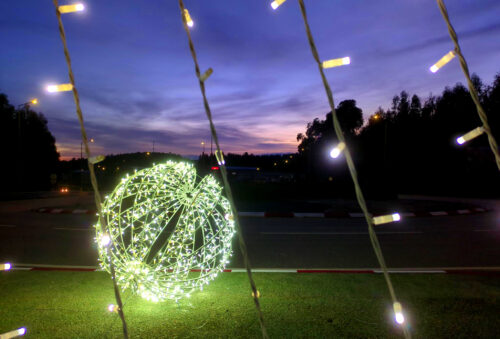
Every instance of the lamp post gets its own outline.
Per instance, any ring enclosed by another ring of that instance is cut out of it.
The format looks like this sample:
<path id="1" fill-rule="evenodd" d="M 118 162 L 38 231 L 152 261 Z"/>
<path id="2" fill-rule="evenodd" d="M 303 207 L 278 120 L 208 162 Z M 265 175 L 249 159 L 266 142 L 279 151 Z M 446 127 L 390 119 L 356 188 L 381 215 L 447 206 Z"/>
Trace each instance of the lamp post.
<path id="1" fill-rule="evenodd" d="M 204 155 L 205 149 L 205 142 L 203 141 L 201 142 L 202 148 L 202 155 Z"/>
<path id="2" fill-rule="evenodd" d="M 80 190 L 83 191 L 83 174 L 84 170 L 83 165 L 83 140 L 81 143 L 81 155 L 80 159 L 81 167 L 80 173 L 81 172 L 80 178 L 81 184 Z M 88 141 L 92 142 L 90 143 L 94 143 L 94 139 L 92 138 L 88 139 Z"/>
<path id="3" fill-rule="evenodd" d="M 18 179 L 18 187 L 22 186 L 21 185 L 22 171 L 23 166 L 21 165 L 22 151 L 22 119 L 25 118 L 20 116 L 29 110 L 30 104 L 34 105 L 38 104 L 38 99 L 35 98 L 17 106 L 18 129 L 17 161 L 18 171 L 17 169 Z"/>

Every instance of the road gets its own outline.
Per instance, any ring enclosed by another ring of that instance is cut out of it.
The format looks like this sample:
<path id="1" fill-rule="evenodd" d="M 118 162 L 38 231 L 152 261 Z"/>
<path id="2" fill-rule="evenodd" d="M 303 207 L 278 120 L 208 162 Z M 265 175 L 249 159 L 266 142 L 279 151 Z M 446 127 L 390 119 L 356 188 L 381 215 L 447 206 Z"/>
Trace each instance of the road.
<path id="1" fill-rule="evenodd" d="M 363 219 L 359 218 L 330 219 L 314 218 L 242 218 L 241 223 L 253 268 L 374 268 L 378 267 Z M 388 267 L 396 268 L 475 267 L 500 266 L 500 210 L 473 215 L 447 216 L 403 219 L 401 222 L 375 226 Z M 95 217 L 87 215 L 67 214 L 47 214 L 24 211 L 9 212 L 4 209 L 0 213 L 0 262 L 7 261 L 14 263 L 58 265 L 96 266 L 97 257 L 92 224 Z M 234 245 L 235 253 L 229 267 L 244 267 L 235 237 Z"/>

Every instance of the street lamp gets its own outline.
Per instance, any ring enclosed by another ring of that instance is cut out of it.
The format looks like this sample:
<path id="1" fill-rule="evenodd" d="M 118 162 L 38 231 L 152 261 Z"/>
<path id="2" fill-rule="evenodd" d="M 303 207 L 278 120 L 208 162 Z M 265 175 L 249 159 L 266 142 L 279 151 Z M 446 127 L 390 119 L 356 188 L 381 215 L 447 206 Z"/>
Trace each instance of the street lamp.
<path id="1" fill-rule="evenodd" d="M 205 143 L 206 142 L 202 141 L 201 144 L 203 148 L 202 153 L 203 155 L 205 151 Z"/>
<path id="2" fill-rule="evenodd" d="M 80 159 L 81 163 L 81 191 L 83 191 L 83 174 L 84 170 L 83 165 L 83 140 L 81 143 L 81 155 Z M 92 138 L 88 139 L 89 142 L 94 143 L 94 139 Z"/>
<path id="3" fill-rule="evenodd" d="M 21 175 L 22 169 L 21 161 L 22 155 L 22 125 L 21 120 L 24 119 L 24 115 L 22 118 L 22 115 L 29 110 L 30 105 L 34 105 L 38 104 L 38 98 L 34 98 L 29 101 L 22 104 L 18 105 L 17 109 L 18 127 L 18 143 L 17 147 L 18 149 L 17 153 L 18 177 L 18 182 L 19 186 L 21 183 L 22 173 Z"/>

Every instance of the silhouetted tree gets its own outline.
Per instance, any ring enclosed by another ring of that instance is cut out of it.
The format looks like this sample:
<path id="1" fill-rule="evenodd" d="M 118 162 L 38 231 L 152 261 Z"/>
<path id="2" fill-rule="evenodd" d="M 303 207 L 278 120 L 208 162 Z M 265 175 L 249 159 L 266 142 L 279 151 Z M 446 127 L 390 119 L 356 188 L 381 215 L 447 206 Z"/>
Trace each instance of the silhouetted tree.
<path id="1" fill-rule="evenodd" d="M 50 188 L 50 175 L 56 172 L 59 156 L 55 144 L 55 139 L 48 129 L 46 120 L 43 115 L 32 111 L 27 104 L 17 109 L 9 103 L 6 94 L 0 94 L 0 147 L 3 160 L 2 173 L 2 190 L 41 190 Z"/>

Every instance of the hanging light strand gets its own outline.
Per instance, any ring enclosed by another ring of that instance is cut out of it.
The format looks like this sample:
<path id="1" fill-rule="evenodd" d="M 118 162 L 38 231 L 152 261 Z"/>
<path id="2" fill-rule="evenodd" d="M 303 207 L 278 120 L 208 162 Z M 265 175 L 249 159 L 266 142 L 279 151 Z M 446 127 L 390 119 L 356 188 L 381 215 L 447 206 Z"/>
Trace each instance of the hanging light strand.
<path id="1" fill-rule="evenodd" d="M 340 143 L 346 144 L 343 151 L 355 187 L 355 191 L 358 202 L 367 222 L 369 236 L 375 253 L 380 266 L 382 270 L 393 304 L 398 303 L 392 283 L 379 242 L 373 227 L 373 220 L 368 210 L 365 199 L 359 184 L 357 173 L 352 157 L 346 143 L 345 138 L 336 114 L 332 91 L 324 73 L 324 69 L 317 50 L 310 28 L 305 7 L 303 0 L 298 0 L 301 12 L 303 17 L 306 33 L 313 57 L 317 64 L 326 93 L 332 114 L 333 125 L 337 138 Z M 403 326 L 405 338 L 411 338 L 411 334 L 408 330 L 407 326 Z"/>
<path id="2" fill-rule="evenodd" d="M 245 242 L 242 233 L 237 212 L 235 206 L 230 185 L 229 184 L 225 164 L 221 162 L 220 168 L 227 197 L 230 203 L 234 218 L 234 222 L 238 237 L 239 246 L 242 253 L 251 289 L 252 290 L 254 303 L 256 307 L 263 338 L 268 338 L 267 330 L 265 324 L 262 311 L 260 306 L 260 302 L 257 296 L 257 288 L 252 273 Z M 189 29 L 188 23 L 185 14 L 185 8 L 183 0 L 179 0 L 179 4 L 183 25 L 187 35 L 190 51 L 195 67 L 195 72 L 198 79 L 207 118 L 209 121 L 210 129 L 212 137 L 215 143 L 217 152 L 221 155 L 223 155 L 219 142 L 215 127 L 213 123 L 211 110 L 206 95 L 205 84 L 200 77 L 200 68 L 198 62 L 196 53 Z"/>
<path id="3" fill-rule="evenodd" d="M 58 0 L 53 0 L 56 11 L 60 36 L 63 46 L 64 54 L 68 69 L 68 73 L 75 103 L 77 116 L 79 121 L 81 134 L 85 152 L 87 159 L 91 158 L 87 135 L 83 120 L 83 114 L 81 109 L 79 95 L 75 85 L 74 75 L 72 69 L 71 60 L 67 44 L 66 37 L 59 7 Z M 106 220 L 102 217 L 101 208 L 102 204 L 94 169 L 93 163 L 88 162 L 88 165 L 92 187 L 93 187 L 97 214 L 103 228 L 107 230 Z M 128 339 L 128 333 L 127 326 L 122 308 L 123 308 L 120 292 L 116 283 L 114 266 L 112 260 L 109 260 L 110 271 L 112 278 L 116 300 L 119 308 L 118 312 L 122 321 L 124 338 Z"/>
<path id="4" fill-rule="evenodd" d="M 482 127 L 488 138 L 489 145 L 494 155 L 498 169 L 500 170 L 500 157 L 498 145 L 491 131 L 486 114 L 482 106 L 477 92 L 471 79 L 467 63 L 461 51 L 457 35 L 450 21 L 447 9 L 443 0 L 436 0 L 439 8 L 447 26 L 450 37 L 455 46 L 454 53 L 458 56 L 462 70 L 467 80 L 469 92 L 474 102 L 480 119 L 482 123 Z"/>

